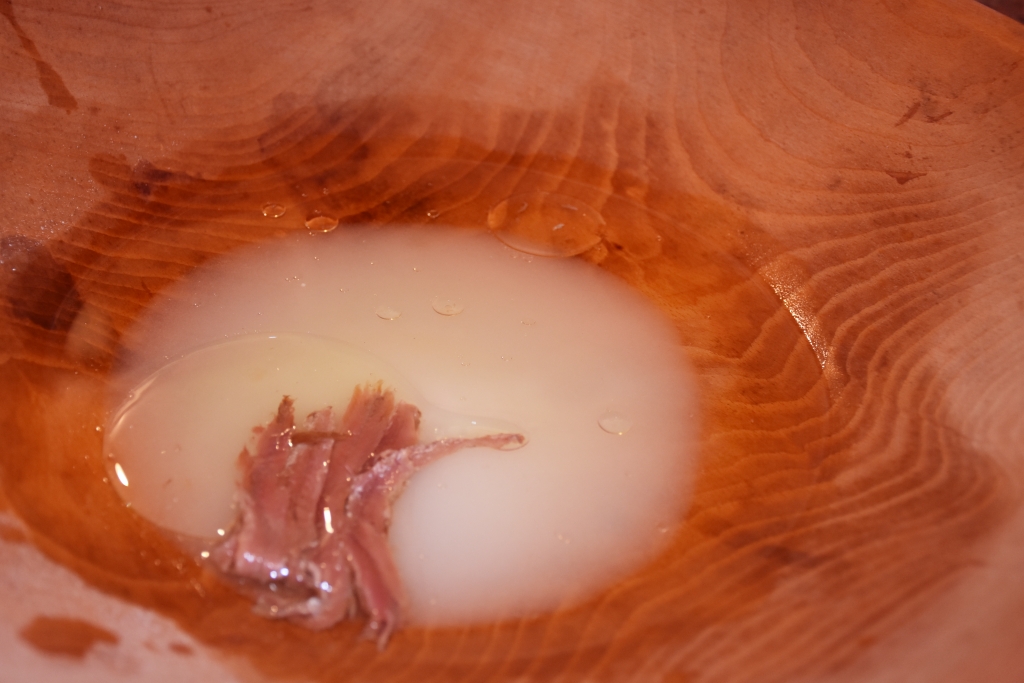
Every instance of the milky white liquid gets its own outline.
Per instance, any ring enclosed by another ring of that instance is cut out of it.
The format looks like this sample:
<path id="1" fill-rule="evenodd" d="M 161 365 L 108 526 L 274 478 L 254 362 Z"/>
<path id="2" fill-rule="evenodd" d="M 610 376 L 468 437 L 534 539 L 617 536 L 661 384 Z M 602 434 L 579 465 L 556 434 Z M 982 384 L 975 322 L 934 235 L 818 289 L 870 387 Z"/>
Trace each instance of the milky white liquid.
<path id="1" fill-rule="evenodd" d="M 326 404 L 343 412 L 355 383 L 380 380 L 423 410 L 423 439 L 517 429 L 530 438 L 518 451 L 470 449 L 451 455 L 416 474 L 395 507 L 389 539 L 409 598 L 410 620 L 430 624 L 477 622 L 545 611 L 580 600 L 649 560 L 684 511 L 692 474 L 694 397 L 692 381 L 670 324 L 645 300 L 610 275 L 582 261 L 539 258 L 515 252 L 488 235 L 440 229 L 345 229 L 326 235 L 309 235 L 243 249 L 200 270 L 164 293 L 125 341 L 130 357 L 114 380 L 114 403 L 121 405 L 108 428 L 106 450 L 116 487 L 138 512 L 174 532 L 212 537 L 232 523 L 237 457 L 254 427 L 270 420 L 284 393 L 295 398 L 297 421 Z"/>

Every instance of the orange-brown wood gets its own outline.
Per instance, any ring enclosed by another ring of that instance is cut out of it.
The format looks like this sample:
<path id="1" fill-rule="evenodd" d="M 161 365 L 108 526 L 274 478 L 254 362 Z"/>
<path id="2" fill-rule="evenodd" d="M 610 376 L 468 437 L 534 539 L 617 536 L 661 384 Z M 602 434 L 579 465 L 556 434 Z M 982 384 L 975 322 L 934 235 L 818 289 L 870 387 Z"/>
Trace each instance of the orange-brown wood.
<path id="1" fill-rule="evenodd" d="M 167 648 L 197 672 L 214 660 L 247 680 L 490 681 L 1020 681 L 1024 662 L 1024 456 L 1024 341 L 1024 29 L 968 0 L 714 0 L 629 2 L 360 2 L 42 3 L 0 0 L 0 429 L 0 548 L 32 546 L 85 581 L 53 590 L 102 602 L 112 596 L 163 616 L 200 650 L 174 640 Z M 703 417 L 699 473 L 692 505 L 664 555 L 586 603 L 529 619 L 477 627 L 401 631 L 384 653 L 357 639 L 357 623 L 318 634 L 262 619 L 154 528 L 125 509 L 104 479 L 101 452 L 105 377 L 129 344 L 125 335 L 155 294 L 211 257 L 302 227 L 317 212 L 351 223 L 453 225 L 483 231 L 489 209 L 511 195 L 538 190 L 568 194 L 598 209 L 606 222 L 601 245 L 582 255 L 647 295 L 671 317 L 697 371 Z M 56 671 L 13 634 L 49 609 L 45 588 L 26 580 L 18 609 L 0 610 L 0 655 L 36 681 Z M 3 576 L 28 576 L 28 553 L 0 554 Z M 127 638 L 131 628 L 110 615 L 94 626 Z M 77 666 L 104 669 L 112 660 L 85 657 Z M 268 202 L 287 208 L 280 219 L 262 215 Z"/>

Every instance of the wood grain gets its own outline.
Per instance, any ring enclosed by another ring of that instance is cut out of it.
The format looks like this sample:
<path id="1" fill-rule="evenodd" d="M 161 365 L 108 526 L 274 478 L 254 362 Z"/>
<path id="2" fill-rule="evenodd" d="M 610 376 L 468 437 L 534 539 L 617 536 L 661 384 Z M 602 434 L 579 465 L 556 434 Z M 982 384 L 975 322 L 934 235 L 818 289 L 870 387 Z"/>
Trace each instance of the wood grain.
<path id="1" fill-rule="evenodd" d="M 552 3 L 387 2 L 375 3 L 65 3 L 60 9 L 0 0 L 0 204 L 3 210 L 0 296 L 0 485 L 37 547 L 99 589 L 167 615 L 214 656 L 245 664 L 247 677 L 320 680 L 811 681 L 1018 681 L 1024 617 L 1021 428 L 1024 312 L 1024 153 L 1024 28 L 971 2 L 840 0 Z M 513 194 L 539 190 L 568 194 L 600 210 L 607 226 L 601 245 L 583 256 L 647 295 L 673 319 L 699 377 L 702 413 L 700 473 L 692 506 L 667 551 L 647 567 L 586 602 L 534 618 L 471 628 L 407 629 L 382 653 L 356 639 L 358 625 L 319 635 L 263 620 L 157 531 L 125 509 L 103 478 L 100 447 L 105 375 L 131 348 L 128 332 L 155 294 L 216 255 L 297 229 L 316 211 L 352 223 L 484 226 L 489 208 Z M 267 202 L 288 208 L 279 220 L 262 216 Z"/>

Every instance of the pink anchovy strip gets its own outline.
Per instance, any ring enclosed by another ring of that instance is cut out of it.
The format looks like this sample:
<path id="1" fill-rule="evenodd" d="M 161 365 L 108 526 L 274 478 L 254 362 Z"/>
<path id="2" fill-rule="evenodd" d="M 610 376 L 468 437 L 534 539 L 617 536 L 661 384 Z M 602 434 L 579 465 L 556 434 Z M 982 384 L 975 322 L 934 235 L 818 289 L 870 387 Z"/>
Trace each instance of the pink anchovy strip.
<path id="1" fill-rule="evenodd" d="M 524 444 L 523 435 L 509 434 L 418 443 L 420 412 L 414 406 L 396 401 L 393 393 L 378 386 L 357 387 L 344 414 L 336 421 L 331 407 L 309 414 L 300 430 L 295 427 L 293 401 L 284 396 L 274 419 L 261 430 L 253 454 L 244 448 L 238 459 L 241 471 L 237 521 L 211 553 L 211 560 L 222 574 L 237 581 L 254 598 L 256 611 L 268 617 L 288 619 L 318 631 L 361 613 L 369 619 L 365 633 L 383 648 L 401 620 L 405 598 L 387 539 L 392 505 L 415 471 L 446 455 L 467 447 L 507 448 Z"/>

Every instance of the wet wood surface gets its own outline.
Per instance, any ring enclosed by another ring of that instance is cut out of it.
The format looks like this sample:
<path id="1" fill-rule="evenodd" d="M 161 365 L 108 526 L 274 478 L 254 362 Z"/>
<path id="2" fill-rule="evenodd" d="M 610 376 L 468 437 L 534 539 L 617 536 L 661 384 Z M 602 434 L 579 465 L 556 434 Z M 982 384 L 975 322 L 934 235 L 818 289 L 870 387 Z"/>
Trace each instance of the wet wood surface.
<path id="1" fill-rule="evenodd" d="M 1024 408 L 1024 184 L 1024 28 L 978 4 L 949 1 L 440 2 L 66 3 L 0 2 L 0 387 L 2 542 L 35 547 L 85 580 L 81 590 L 117 597 L 166 617 L 202 649 L 189 657 L 227 662 L 240 678 L 258 680 L 873 681 L 1019 681 L 1024 622 L 1021 413 Z M 569 195 L 602 212 L 602 243 L 582 256 L 645 293 L 673 319 L 698 375 L 702 413 L 700 471 L 691 507 L 664 555 L 599 595 L 550 615 L 471 628 L 406 629 L 382 653 L 359 639 L 357 623 L 319 634 L 263 620 L 154 528 L 125 509 L 104 479 L 101 452 L 105 377 L 124 350 L 122 338 L 156 293 L 217 254 L 298 229 L 314 214 L 350 223 L 448 225 L 484 230 L 489 209 L 514 194 L 540 191 Z M 278 219 L 263 214 L 269 203 L 286 209 Z M 125 636 L 115 619 L 95 626 Z"/>

